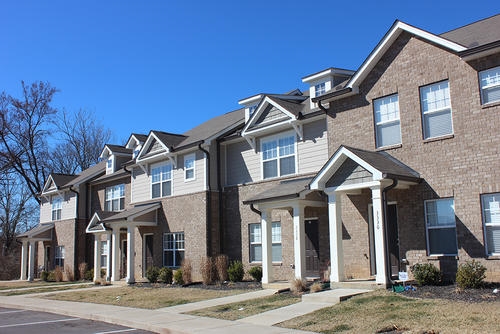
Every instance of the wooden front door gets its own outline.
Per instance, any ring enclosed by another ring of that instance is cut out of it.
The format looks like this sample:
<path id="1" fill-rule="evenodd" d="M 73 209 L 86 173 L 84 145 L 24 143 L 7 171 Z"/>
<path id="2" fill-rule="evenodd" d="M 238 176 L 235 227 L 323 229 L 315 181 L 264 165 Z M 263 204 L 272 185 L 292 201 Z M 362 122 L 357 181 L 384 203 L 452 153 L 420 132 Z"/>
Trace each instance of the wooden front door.
<path id="1" fill-rule="evenodd" d="M 305 243 L 306 271 L 306 276 L 311 277 L 315 277 L 319 276 L 320 266 L 319 255 L 320 257 L 319 248 L 319 237 L 318 220 L 305 220 L 305 236 L 306 234 Z"/>

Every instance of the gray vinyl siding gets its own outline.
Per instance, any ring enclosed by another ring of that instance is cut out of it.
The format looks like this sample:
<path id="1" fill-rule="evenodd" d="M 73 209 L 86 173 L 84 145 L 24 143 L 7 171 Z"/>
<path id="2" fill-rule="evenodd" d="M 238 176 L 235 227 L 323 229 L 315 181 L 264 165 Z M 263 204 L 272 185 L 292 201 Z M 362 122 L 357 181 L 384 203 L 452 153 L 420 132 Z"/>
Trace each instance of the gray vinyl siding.
<path id="1" fill-rule="evenodd" d="M 245 140 L 225 145 L 225 157 L 226 185 L 233 185 L 252 182 L 260 179 L 260 154 L 255 152 L 253 148 Z"/>
<path id="2" fill-rule="evenodd" d="M 61 213 L 61 220 L 73 219 L 76 218 L 76 194 L 72 193 L 65 193 L 62 197 L 63 199 Z M 40 207 L 40 222 L 43 223 L 52 221 L 52 206 L 51 201 L 46 199 L 42 196 L 42 201 Z"/>
<path id="3" fill-rule="evenodd" d="M 297 144 L 298 158 L 298 166 L 297 171 L 301 174 L 316 172 L 325 164 L 328 159 L 328 146 L 326 124 L 325 118 L 317 121 L 310 123 L 304 125 L 303 129 L 304 141 L 298 140 Z"/>
<path id="4" fill-rule="evenodd" d="M 50 201 L 42 197 L 41 201 L 40 210 L 40 221 L 41 223 L 50 222 L 51 220 L 51 205 Z"/>
<path id="5" fill-rule="evenodd" d="M 131 189 L 131 201 L 132 203 L 144 201 L 151 199 L 150 180 L 147 174 L 139 167 L 134 167 L 132 172 Z"/>

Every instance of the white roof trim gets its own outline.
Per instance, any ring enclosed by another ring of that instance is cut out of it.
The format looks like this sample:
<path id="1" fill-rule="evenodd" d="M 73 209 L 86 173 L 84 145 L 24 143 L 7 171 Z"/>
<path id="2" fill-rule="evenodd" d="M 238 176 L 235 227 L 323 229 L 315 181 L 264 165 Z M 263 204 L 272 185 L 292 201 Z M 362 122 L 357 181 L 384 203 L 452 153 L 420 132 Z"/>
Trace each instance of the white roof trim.
<path id="1" fill-rule="evenodd" d="M 166 150 L 162 152 L 159 152 L 159 154 L 163 154 L 162 155 L 170 153 L 170 149 L 152 132 L 151 132 L 148 137 L 148 138 L 142 147 L 138 155 L 137 156 L 136 161 L 137 163 L 144 162 L 153 158 L 153 157 L 154 156 L 143 159 L 141 159 L 143 152 L 147 150 L 151 144 L 152 140 L 154 139 L 159 142 L 161 146 Z M 150 152 L 153 153 L 155 152 Z"/>
<path id="2" fill-rule="evenodd" d="M 294 115 L 280 105 L 274 103 L 267 95 L 259 105 L 256 111 L 255 111 L 250 119 L 243 129 L 242 134 L 243 137 L 249 134 L 257 132 L 260 130 L 268 128 L 269 127 L 264 127 L 260 129 L 252 131 L 248 131 L 249 127 L 255 124 L 255 123 L 265 110 L 268 105 L 271 105 L 279 110 L 286 115 L 289 119 L 283 121 L 285 122 L 296 119 Z M 270 125 L 272 127 L 284 122 L 281 122 Z"/>
<path id="3" fill-rule="evenodd" d="M 307 83 L 311 82 L 330 76 L 340 75 L 343 76 L 348 76 L 353 75 L 356 71 L 333 68 L 329 68 L 327 69 L 322 71 L 302 78 L 302 83 Z"/>
<path id="4" fill-rule="evenodd" d="M 358 86 L 365 78 L 382 57 L 392 44 L 403 31 L 405 31 L 449 49 L 455 52 L 460 52 L 466 50 L 467 48 L 463 46 L 436 35 L 412 26 L 400 21 L 396 21 L 392 27 L 383 38 L 348 83 L 346 87 L 351 88 Z"/>

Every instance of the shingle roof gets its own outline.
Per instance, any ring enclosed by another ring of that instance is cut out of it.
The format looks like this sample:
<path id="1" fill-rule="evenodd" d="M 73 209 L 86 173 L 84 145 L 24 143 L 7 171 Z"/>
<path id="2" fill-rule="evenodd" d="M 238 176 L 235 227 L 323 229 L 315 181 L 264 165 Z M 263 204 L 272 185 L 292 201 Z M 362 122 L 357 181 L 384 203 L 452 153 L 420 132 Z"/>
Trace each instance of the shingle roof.
<path id="1" fill-rule="evenodd" d="M 478 21 L 442 34 L 440 36 L 447 39 L 464 46 L 468 48 L 472 48 L 480 46 L 500 40 L 500 14 Z"/>
<path id="2" fill-rule="evenodd" d="M 306 104 L 309 105 L 308 103 L 298 103 L 292 102 L 278 98 L 269 95 L 269 99 L 280 106 L 296 116 L 296 117 L 300 115 L 299 114 L 303 113 Z"/>
<path id="3" fill-rule="evenodd" d="M 119 179 L 126 176 L 129 177 L 130 175 L 131 174 L 123 169 L 121 169 L 111 174 L 105 174 L 92 181 L 92 183 L 99 183 L 103 181 L 109 181 L 117 179 Z"/>
<path id="4" fill-rule="evenodd" d="M 148 136 L 144 134 L 140 134 L 132 133 L 131 136 L 135 136 L 139 141 L 144 142 L 146 141 Z"/>
<path id="5" fill-rule="evenodd" d="M 114 153 L 123 153 L 132 155 L 133 151 L 132 149 L 129 149 L 123 146 L 110 144 L 106 144 L 106 148 L 107 147 Z"/>
<path id="6" fill-rule="evenodd" d="M 48 231 L 54 227 L 54 223 L 43 223 L 45 224 L 40 224 L 33 228 L 17 236 L 17 238 L 28 238 L 36 236 L 38 236 L 43 233 Z"/>
<path id="7" fill-rule="evenodd" d="M 74 185 L 83 183 L 100 174 L 105 172 L 106 162 L 107 161 L 102 161 L 86 169 L 80 173 L 73 179 L 66 183 L 64 186 L 68 187 Z"/>
<path id="8" fill-rule="evenodd" d="M 289 199 L 298 198 L 303 191 L 308 191 L 308 186 L 313 177 L 303 177 L 299 178 L 281 181 L 281 182 L 273 187 L 254 196 L 244 201 L 243 200 L 243 204 L 249 204 L 270 201 L 270 200 Z"/>
<path id="9" fill-rule="evenodd" d="M 169 133 L 161 131 L 154 130 L 150 132 L 153 133 L 161 142 L 169 147 L 175 147 L 184 140 L 186 139 L 186 136 L 182 135 Z"/>
<path id="10" fill-rule="evenodd" d="M 60 188 L 74 180 L 76 177 L 77 179 L 77 175 L 71 174 L 65 174 L 55 173 L 51 173 L 51 176 L 54 182 L 58 188 Z"/>

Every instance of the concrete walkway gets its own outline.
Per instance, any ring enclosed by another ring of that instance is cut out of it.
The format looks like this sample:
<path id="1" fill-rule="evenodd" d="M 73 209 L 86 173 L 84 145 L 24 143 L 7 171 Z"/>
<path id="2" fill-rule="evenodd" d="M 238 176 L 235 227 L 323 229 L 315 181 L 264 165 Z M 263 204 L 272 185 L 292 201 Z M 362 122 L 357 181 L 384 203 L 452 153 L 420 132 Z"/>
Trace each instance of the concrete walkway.
<path id="1" fill-rule="evenodd" d="M 284 333 L 305 334 L 312 332 L 269 326 L 297 316 L 312 312 L 320 308 L 327 307 L 337 303 L 341 298 L 368 291 L 368 290 L 339 289 L 304 296 L 302 302 L 282 308 L 239 320 L 233 321 L 194 316 L 180 313 L 193 310 L 267 296 L 273 294 L 276 290 L 264 290 L 188 304 L 153 310 L 98 304 L 39 299 L 32 295 L 8 296 L 0 296 L 0 306 L 9 308 L 16 308 L 48 312 L 60 314 L 87 319 L 107 322 L 150 331 L 158 333 L 181 334 L 214 333 L 223 334 L 227 333 L 250 334 L 280 334 Z"/>

